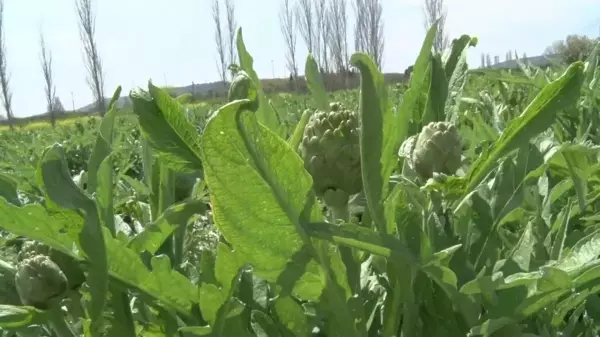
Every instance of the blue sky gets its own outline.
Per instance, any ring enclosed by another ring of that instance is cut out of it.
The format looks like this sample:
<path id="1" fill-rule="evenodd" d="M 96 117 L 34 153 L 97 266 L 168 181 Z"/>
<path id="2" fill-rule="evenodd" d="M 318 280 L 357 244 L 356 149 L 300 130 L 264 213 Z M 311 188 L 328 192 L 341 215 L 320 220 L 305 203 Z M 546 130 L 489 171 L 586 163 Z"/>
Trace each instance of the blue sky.
<path id="1" fill-rule="evenodd" d="M 106 96 L 110 96 L 118 84 L 122 86 L 126 95 L 133 86 L 145 86 L 150 77 L 156 85 L 185 85 L 218 80 L 211 13 L 211 0 L 96 0 L 97 40 L 106 75 Z M 39 63 L 39 30 L 43 30 L 48 47 L 52 50 L 57 93 L 67 109 L 71 108 L 73 95 L 75 107 L 80 107 L 93 101 L 85 79 L 86 75 L 73 0 L 4 0 L 7 59 L 13 94 L 13 111 L 20 117 L 45 112 L 44 85 Z M 479 66 L 481 52 L 498 55 L 503 59 L 507 50 L 516 50 L 529 56 L 540 54 L 546 46 L 570 33 L 598 36 L 600 24 L 600 7 L 597 0 L 445 0 L 449 15 L 445 26 L 451 37 L 467 34 L 478 36 L 480 40 L 477 48 L 472 48 L 469 57 L 471 66 Z M 247 48 L 253 56 L 255 69 L 261 77 L 272 77 L 273 67 L 276 76 L 285 76 L 284 47 L 278 20 L 278 11 L 282 0 L 236 0 L 237 22 L 242 26 Z M 383 70 L 387 72 L 401 72 L 414 61 L 424 37 L 421 0 L 383 0 L 386 43 Z M 302 65 L 307 53 L 299 37 L 298 52 Z M 349 42 L 351 46 L 353 13 L 349 4 Z"/>

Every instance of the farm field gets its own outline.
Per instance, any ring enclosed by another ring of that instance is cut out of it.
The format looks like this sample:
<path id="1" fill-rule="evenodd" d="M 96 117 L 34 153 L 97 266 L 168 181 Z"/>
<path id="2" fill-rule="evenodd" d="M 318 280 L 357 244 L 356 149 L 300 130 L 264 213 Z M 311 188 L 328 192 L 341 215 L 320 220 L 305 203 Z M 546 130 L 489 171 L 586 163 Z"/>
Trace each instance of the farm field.
<path id="1" fill-rule="evenodd" d="M 462 35 L 443 56 L 432 51 L 435 26 L 426 35 L 409 82 L 389 87 L 370 56 L 355 52 L 350 61 L 361 77 L 361 89 L 326 93 L 315 60 L 309 55 L 304 66 L 309 95 L 264 93 L 238 30 L 239 69 L 225 101 L 213 104 L 186 101 L 152 85 L 130 92 L 133 110 L 117 110 L 111 103 L 106 116 L 62 120 L 55 129 L 40 124 L 0 132 L 0 225 L 2 229 L 0 271 L 0 336 L 195 336 L 234 337 L 324 336 L 328 337 L 467 336 L 513 337 L 599 336 L 600 321 L 600 46 L 586 60 L 544 70 L 521 63 L 518 71 L 468 70 L 465 57 L 478 38 Z"/>

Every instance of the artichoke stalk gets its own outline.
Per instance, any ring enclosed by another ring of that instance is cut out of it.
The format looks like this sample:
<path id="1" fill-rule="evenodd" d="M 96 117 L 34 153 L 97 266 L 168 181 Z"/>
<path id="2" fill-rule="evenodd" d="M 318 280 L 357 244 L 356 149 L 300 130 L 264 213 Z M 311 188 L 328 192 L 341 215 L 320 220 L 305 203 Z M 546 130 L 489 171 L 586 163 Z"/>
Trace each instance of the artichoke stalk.
<path id="1" fill-rule="evenodd" d="M 299 146 L 299 153 L 304 162 L 304 166 L 313 179 L 313 189 L 316 195 L 321 198 L 328 207 L 331 222 L 335 224 L 339 221 L 349 222 L 349 202 L 350 196 L 360 192 L 362 188 L 362 175 L 361 168 L 358 118 L 355 112 L 343 108 L 341 103 L 330 103 L 330 111 L 317 111 L 310 117 L 304 130 L 302 141 Z M 353 291 L 357 291 L 360 286 L 360 266 L 357 262 L 357 258 L 349 247 L 341 247 L 340 252 L 347 269 L 347 277 Z"/>

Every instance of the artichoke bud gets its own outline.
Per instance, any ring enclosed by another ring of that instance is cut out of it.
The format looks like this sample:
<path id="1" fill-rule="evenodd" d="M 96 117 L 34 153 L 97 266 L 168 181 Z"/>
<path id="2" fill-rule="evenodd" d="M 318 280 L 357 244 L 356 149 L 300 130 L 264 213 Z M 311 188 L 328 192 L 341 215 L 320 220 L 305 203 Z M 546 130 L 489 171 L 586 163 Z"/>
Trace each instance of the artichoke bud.
<path id="1" fill-rule="evenodd" d="M 309 120 L 304 131 L 304 136 L 311 139 L 300 143 L 299 152 L 305 163 L 305 168 L 311 175 L 313 179 L 313 187 L 317 196 L 322 197 L 327 190 L 341 190 L 350 195 L 358 193 L 362 188 L 361 166 L 360 159 L 360 148 L 358 142 L 358 137 L 353 137 L 354 134 L 358 135 L 357 115 L 352 111 L 346 110 L 338 103 L 332 103 L 329 111 L 317 111 Z"/>
<path id="2" fill-rule="evenodd" d="M 231 84 L 229 88 L 228 95 L 228 101 L 230 102 L 241 99 L 248 99 L 252 101 L 251 108 L 254 109 L 258 108 L 257 90 L 252 80 L 248 74 L 244 71 L 238 71 Z"/>
<path id="3" fill-rule="evenodd" d="M 20 263 L 18 270 L 15 276 L 15 280 L 17 291 L 24 305 L 32 306 L 38 309 L 43 310 L 48 309 L 51 301 L 60 300 L 65 296 L 68 288 L 67 278 L 58 266 L 48 257 L 44 255 L 38 255 L 26 259 Z"/>
<path id="4" fill-rule="evenodd" d="M 432 177 L 434 172 L 448 174 L 454 174 L 461 167 L 461 158 L 462 148 L 460 136 L 455 126 L 448 122 L 432 122 L 425 126 L 419 134 L 416 141 L 415 146 L 411 155 L 412 162 L 415 170 L 424 180 Z"/>
<path id="5" fill-rule="evenodd" d="M 69 288 L 73 289 L 81 285 L 85 280 L 85 276 L 78 263 L 74 258 L 60 251 L 53 249 L 42 243 L 28 239 L 23 245 L 17 256 L 18 262 L 22 262 L 30 258 L 40 255 L 44 255 L 51 259 L 52 262 L 56 264 L 65 275 L 67 277 Z"/>

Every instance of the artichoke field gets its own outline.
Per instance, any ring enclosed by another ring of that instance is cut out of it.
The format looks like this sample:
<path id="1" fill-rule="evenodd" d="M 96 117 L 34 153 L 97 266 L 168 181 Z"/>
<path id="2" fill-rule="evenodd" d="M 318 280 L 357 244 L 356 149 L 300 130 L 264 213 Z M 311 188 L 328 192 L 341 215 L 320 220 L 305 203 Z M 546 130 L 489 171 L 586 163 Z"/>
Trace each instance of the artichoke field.
<path id="1" fill-rule="evenodd" d="M 355 52 L 350 61 L 361 77 L 360 91 L 334 95 L 326 92 L 314 58 L 307 57 L 305 72 L 311 99 L 310 107 L 299 107 L 293 119 L 276 108 L 264 93 L 239 29 L 237 35 L 239 70 L 225 103 L 199 123 L 193 122 L 184 104 L 151 83 L 130 93 L 140 141 L 124 150 L 115 120 L 122 114 L 113 106 L 121 91 L 116 89 L 110 109 L 93 132 L 95 138 L 84 161 L 75 166 L 64 145 L 55 142 L 30 159 L 36 167 L 25 183 L 19 173 L 0 174 L 0 227 L 8 233 L 3 239 L 5 260 L 0 262 L 0 327 L 2 336 L 66 336 L 357 337 L 422 337 L 463 336 L 514 337 L 600 336 L 600 48 L 587 59 L 561 68 L 537 69 L 521 62 L 519 71 L 467 70 L 466 54 L 478 39 L 465 35 L 455 39 L 446 54 L 432 53 L 436 24 L 426 36 L 405 91 L 390 87 L 369 56 Z M 140 163 L 130 166 L 122 151 L 136 151 Z"/>

